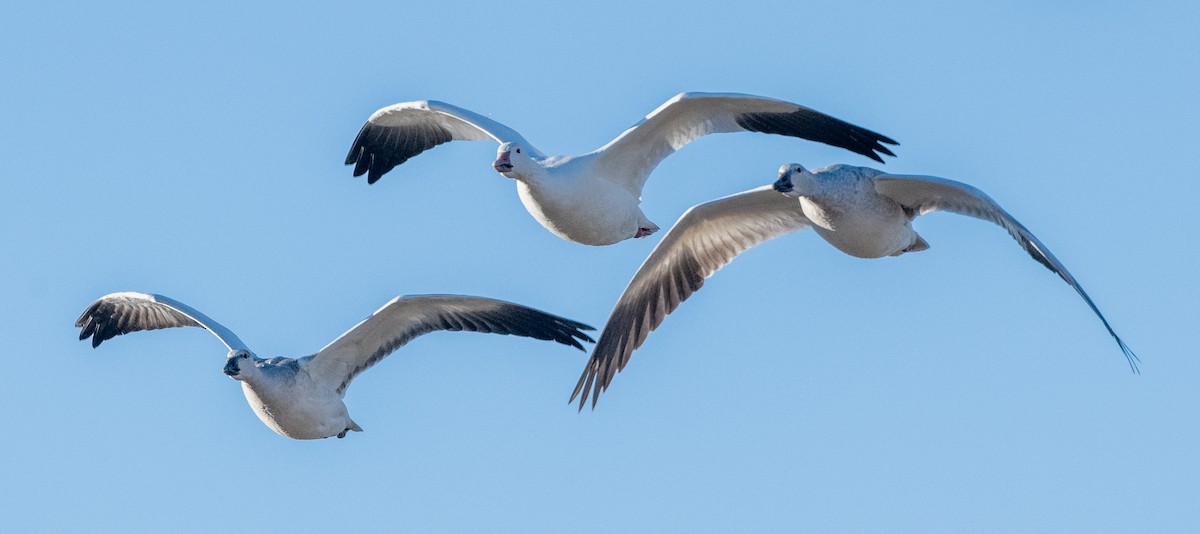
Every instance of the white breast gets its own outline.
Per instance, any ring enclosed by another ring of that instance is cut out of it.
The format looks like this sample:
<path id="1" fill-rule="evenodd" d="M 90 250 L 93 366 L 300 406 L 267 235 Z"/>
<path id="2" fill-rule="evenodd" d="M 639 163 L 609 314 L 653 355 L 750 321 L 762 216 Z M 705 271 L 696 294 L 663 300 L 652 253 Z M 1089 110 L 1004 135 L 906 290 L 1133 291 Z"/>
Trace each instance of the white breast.
<path id="1" fill-rule="evenodd" d="M 242 382 L 242 389 L 248 402 L 262 422 L 279 434 L 294 439 L 318 439 L 336 435 L 349 426 L 349 416 L 344 404 L 333 392 L 318 392 L 309 387 L 295 387 L 273 391 L 268 388 L 251 386 L 248 382 Z"/>
<path id="2" fill-rule="evenodd" d="M 612 244 L 634 236 L 643 217 L 638 200 L 629 190 L 607 180 L 596 178 L 566 178 L 559 180 L 557 176 L 550 176 L 545 183 L 534 186 L 518 181 L 518 193 L 528 212 L 543 226 L 562 238 L 584 244 L 597 246 Z"/>
<path id="3" fill-rule="evenodd" d="M 800 197 L 800 202 L 805 215 L 814 223 L 813 230 L 836 248 L 849 255 L 862 258 L 877 258 L 895 254 L 911 245 L 917 237 L 901 205 L 866 189 L 860 189 L 849 195 L 840 195 L 836 197 Z"/>

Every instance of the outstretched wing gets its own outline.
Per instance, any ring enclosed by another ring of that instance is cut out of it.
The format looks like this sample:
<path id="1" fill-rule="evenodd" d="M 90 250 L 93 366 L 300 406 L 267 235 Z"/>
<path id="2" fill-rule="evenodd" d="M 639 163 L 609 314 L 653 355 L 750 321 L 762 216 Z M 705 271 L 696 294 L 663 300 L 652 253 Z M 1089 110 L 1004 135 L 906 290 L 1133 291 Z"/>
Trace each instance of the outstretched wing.
<path id="1" fill-rule="evenodd" d="M 517 304 L 487 298 L 451 295 L 398 296 L 319 351 L 308 365 L 310 375 L 336 385 L 338 393 L 342 394 L 354 377 L 414 338 L 437 330 L 464 331 L 515 335 L 553 341 L 585 350 L 579 341 L 594 341 L 580 330 L 594 330 L 588 325 Z"/>
<path id="2" fill-rule="evenodd" d="M 1138 358 L 1117 334 L 1089 296 L 1061 262 L 1026 228 L 983 192 L 976 188 L 960 182 L 936 177 L 888 175 L 874 177 L 875 188 L 877 192 L 894 200 L 918 214 L 922 214 L 937 210 L 948 211 L 992 222 L 1005 229 L 1031 257 L 1056 274 L 1077 291 L 1101 321 L 1125 355 L 1132 370 L 1138 373 Z"/>
<path id="3" fill-rule="evenodd" d="M 570 400 L 578 397 L 581 410 L 590 393 L 593 409 L 600 393 L 607 389 L 615 374 L 624 368 L 633 353 L 659 324 L 687 298 L 701 287 L 706 279 L 744 251 L 760 243 L 810 225 L 798 201 L 775 191 L 771 186 L 764 186 L 695 206 L 689 209 L 667 233 L 638 270 L 614 307 Z"/>
<path id="4" fill-rule="evenodd" d="M 494 140 L 500 143 L 517 142 L 529 146 L 522 136 L 506 126 L 476 113 L 437 101 L 415 101 L 396 104 L 378 110 L 369 117 L 354 141 L 345 161 L 346 165 L 355 164 L 353 176 L 368 175 L 368 183 L 373 183 L 394 167 L 431 148 L 450 141 L 463 140 Z"/>
<path id="5" fill-rule="evenodd" d="M 235 334 L 217 322 L 187 305 L 161 295 L 133 292 L 120 292 L 103 296 L 91 304 L 77 320 L 75 326 L 81 328 L 80 341 L 91 336 L 93 347 L 97 347 L 103 342 L 116 336 L 138 331 L 178 327 L 201 327 L 211 332 L 231 351 L 249 349 Z"/>
<path id="6" fill-rule="evenodd" d="M 797 137 L 844 148 L 883 163 L 880 153 L 895 156 L 883 143 L 897 145 L 892 139 L 806 107 L 783 101 L 750 95 L 727 93 L 679 93 L 605 146 L 597 150 L 596 164 L 607 170 L 606 175 L 622 180 L 622 184 L 639 196 L 649 175 L 661 161 L 695 139 L 708 134 L 749 131 Z"/>

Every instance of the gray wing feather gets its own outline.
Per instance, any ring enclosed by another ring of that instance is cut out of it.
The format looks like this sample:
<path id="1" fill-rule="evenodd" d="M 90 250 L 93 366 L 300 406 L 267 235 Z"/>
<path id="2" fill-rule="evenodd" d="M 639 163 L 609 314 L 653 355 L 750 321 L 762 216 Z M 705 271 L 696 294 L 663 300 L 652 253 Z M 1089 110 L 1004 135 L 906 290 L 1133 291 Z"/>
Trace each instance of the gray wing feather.
<path id="1" fill-rule="evenodd" d="M 652 331 L 689 296 L 703 286 L 705 280 L 744 251 L 763 242 L 810 225 L 797 201 L 773 190 L 771 186 L 765 186 L 692 207 L 671 228 L 638 270 L 613 309 L 588 362 L 571 396 L 570 403 L 578 397 L 581 410 L 590 393 L 593 409 L 601 392 L 607 389 L 616 373 L 623 369 L 636 349 L 642 345 Z"/>
<path id="2" fill-rule="evenodd" d="M 467 331 L 521 336 L 553 341 L 584 350 L 581 341 L 594 341 L 581 330 L 594 330 L 588 325 L 517 304 L 487 298 L 451 295 L 398 296 L 319 351 L 309 365 L 311 374 L 336 385 L 339 394 L 343 394 L 353 378 L 414 338 L 435 331 Z"/>
<path id="3" fill-rule="evenodd" d="M 1117 334 L 1094 302 L 1064 265 L 1026 228 L 998 205 L 995 201 L 978 189 L 967 184 L 942 178 L 925 176 L 879 175 L 874 180 L 876 192 L 894 200 L 918 214 L 939 210 L 965 215 L 991 222 L 1005 229 L 1031 257 L 1056 274 L 1082 297 L 1117 343 L 1124 354 L 1133 372 L 1139 372 L 1138 365 L 1140 360 Z"/>
<path id="4" fill-rule="evenodd" d="M 138 331 L 180 327 L 200 327 L 210 331 L 231 350 L 249 349 L 236 335 L 215 321 L 189 306 L 161 295 L 132 292 L 120 292 L 103 296 L 92 303 L 76 321 L 75 326 L 81 329 L 79 339 L 92 338 L 92 346 L 97 347 L 103 342 L 116 336 Z"/>

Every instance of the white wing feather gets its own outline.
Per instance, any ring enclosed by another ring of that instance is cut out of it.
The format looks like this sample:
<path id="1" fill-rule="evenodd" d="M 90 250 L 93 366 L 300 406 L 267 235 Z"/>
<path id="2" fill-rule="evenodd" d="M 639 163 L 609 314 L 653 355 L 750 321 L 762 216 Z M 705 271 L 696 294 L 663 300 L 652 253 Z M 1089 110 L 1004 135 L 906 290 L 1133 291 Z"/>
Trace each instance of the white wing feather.
<path id="1" fill-rule="evenodd" d="M 775 99 L 735 93 L 707 93 L 694 92 L 679 94 L 666 102 L 596 152 L 596 165 L 604 169 L 604 174 L 620 183 L 639 197 L 650 174 L 661 161 L 688 143 L 708 134 L 753 131 L 798 137 L 844 148 L 883 162 L 877 153 L 895 155 L 880 143 L 897 144 L 889 138 L 803 106 Z"/>
<path id="2" fill-rule="evenodd" d="M 593 341 L 580 329 L 591 330 L 590 326 L 513 303 L 486 298 L 453 295 L 398 296 L 320 350 L 307 365 L 310 375 L 335 387 L 342 394 L 353 378 L 414 338 L 427 333 L 442 330 L 508 334 L 554 341 L 584 350 L 579 341 Z"/>

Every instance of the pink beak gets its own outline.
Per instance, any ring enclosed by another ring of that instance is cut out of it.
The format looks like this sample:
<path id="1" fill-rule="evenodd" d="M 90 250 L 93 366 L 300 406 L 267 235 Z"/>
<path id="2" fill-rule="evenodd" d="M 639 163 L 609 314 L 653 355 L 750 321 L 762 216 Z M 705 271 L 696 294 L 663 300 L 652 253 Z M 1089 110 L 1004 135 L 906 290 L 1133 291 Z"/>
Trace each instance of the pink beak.
<path id="1" fill-rule="evenodd" d="M 510 151 L 505 151 L 501 153 L 493 164 L 493 168 L 498 172 L 510 172 L 513 168 L 510 159 Z"/>

